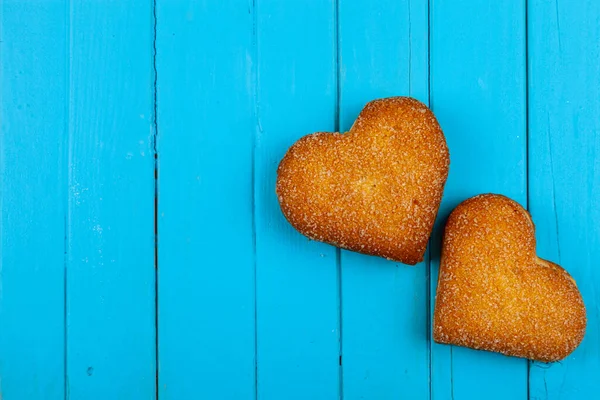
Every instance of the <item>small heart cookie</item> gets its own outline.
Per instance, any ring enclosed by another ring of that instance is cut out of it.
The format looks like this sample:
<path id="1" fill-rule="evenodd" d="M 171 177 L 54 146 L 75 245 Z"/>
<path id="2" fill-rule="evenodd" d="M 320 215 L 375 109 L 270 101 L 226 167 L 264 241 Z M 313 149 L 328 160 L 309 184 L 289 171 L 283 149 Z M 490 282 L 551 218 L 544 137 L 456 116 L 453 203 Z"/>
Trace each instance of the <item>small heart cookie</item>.
<path id="1" fill-rule="evenodd" d="M 309 238 L 366 254 L 374 255 L 413 265 L 423 260 L 425 250 L 440 203 L 449 165 L 449 156 L 445 138 L 433 113 L 422 102 L 406 97 L 392 97 L 369 102 L 361 112 L 349 132 L 344 134 L 319 132 L 303 137 L 290 148 L 279 165 L 276 190 L 283 214 L 296 229 Z"/>
<path id="2" fill-rule="evenodd" d="M 463 346 L 546 362 L 563 359 L 579 345 L 583 338 L 586 326 L 586 313 L 580 292 L 571 276 L 560 266 L 537 257 L 535 249 L 535 228 L 530 216 L 519 204 L 501 195 L 487 194 L 474 197 L 463 202 L 452 212 L 446 224 L 435 305 L 433 337 L 436 342 Z"/>

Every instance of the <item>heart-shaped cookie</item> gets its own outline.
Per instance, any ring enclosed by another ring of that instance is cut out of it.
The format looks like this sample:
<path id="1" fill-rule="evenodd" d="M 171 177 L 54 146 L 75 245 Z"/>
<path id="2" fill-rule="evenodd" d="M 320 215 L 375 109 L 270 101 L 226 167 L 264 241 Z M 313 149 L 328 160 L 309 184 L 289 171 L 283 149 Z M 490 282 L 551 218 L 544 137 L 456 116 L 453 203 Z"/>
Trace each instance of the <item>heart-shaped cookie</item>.
<path id="1" fill-rule="evenodd" d="M 361 112 L 349 132 L 344 134 L 319 132 L 303 137 L 290 148 L 279 165 L 276 190 L 283 214 L 298 231 L 310 238 L 362 253 L 380 256 L 408 264 L 415 264 L 423 260 L 425 250 L 440 203 L 449 165 L 449 155 L 444 136 L 432 112 L 422 102 L 406 97 L 392 97 L 369 102 Z"/>
<path id="2" fill-rule="evenodd" d="M 579 290 L 570 275 L 560 266 L 537 257 L 535 247 L 535 227 L 529 215 L 519 204 L 501 195 L 487 194 L 474 197 L 463 202 L 452 212 L 446 224 L 434 314 L 434 328 L 433 335 L 436 342 L 463 346 L 546 362 L 559 360 L 570 354 L 582 341 L 586 326 L 586 312 Z"/>

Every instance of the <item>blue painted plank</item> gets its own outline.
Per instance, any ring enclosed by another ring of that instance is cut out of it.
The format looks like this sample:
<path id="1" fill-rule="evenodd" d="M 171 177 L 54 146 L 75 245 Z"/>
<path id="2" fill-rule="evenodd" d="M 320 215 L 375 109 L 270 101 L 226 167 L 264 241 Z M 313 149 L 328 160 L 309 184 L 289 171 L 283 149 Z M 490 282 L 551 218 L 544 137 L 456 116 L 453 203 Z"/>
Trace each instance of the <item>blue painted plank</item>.
<path id="1" fill-rule="evenodd" d="M 254 258 L 253 235 L 253 145 L 255 130 L 253 76 L 253 2 L 240 0 L 201 2 L 158 0 L 157 5 L 158 147 L 159 177 L 158 209 L 159 393 L 160 400 L 209 399 L 251 399 L 255 392 Z"/>
<path id="2" fill-rule="evenodd" d="M 67 87 L 67 28 L 64 2 L 34 3 L 15 1 L 0 1 L 0 398 L 7 400 L 64 399 L 64 258 L 66 169 L 64 163 Z"/>
<path id="3" fill-rule="evenodd" d="M 450 172 L 438 221 L 432 238 L 431 259 L 432 307 L 437 281 L 441 240 L 445 219 L 451 210 L 464 199 L 480 193 L 493 192 L 507 195 L 523 205 L 527 204 L 526 161 L 526 68 L 525 13 L 524 2 L 484 2 L 473 0 L 432 0 L 430 4 L 431 47 L 430 62 L 431 105 L 446 135 L 451 157 Z M 433 343 L 432 348 L 432 398 L 437 399 L 523 399 L 527 397 L 527 360 L 491 353 Z"/>
<path id="4" fill-rule="evenodd" d="M 581 291 L 587 311 L 588 322 L 586 336 L 578 349 L 563 361 L 549 365 L 533 363 L 530 369 L 530 399 L 573 399 L 596 398 L 600 389 L 598 374 L 600 367 L 600 291 L 600 272 L 597 261 L 600 256 L 600 118 L 600 4 L 596 1 L 580 1 L 575 4 L 534 0 L 529 3 L 528 55 L 529 79 L 529 155 L 530 209 L 537 227 L 538 249 L 540 255 L 560 264 L 574 277 Z"/>
<path id="5" fill-rule="evenodd" d="M 262 400 L 277 399 L 337 399 L 339 395 L 339 308 L 335 248 L 321 243 L 311 242 L 292 228 L 281 213 L 275 193 L 276 172 L 279 163 L 289 146 L 302 136 L 318 131 L 334 131 L 336 95 L 335 2 L 323 0 L 302 3 L 265 0 L 257 3 L 257 103 L 256 174 L 257 324 L 258 397 Z"/>
<path id="6" fill-rule="evenodd" d="M 129 0 L 117 2 L 72 3 L 70 10 L 70 90 L 69 113 L 69 189 L 67 293 L 67 363 L 68 395 L 73 399 L 155 399 L 155 381 L 154 206 L 152 8 L 150 2 Z"/>
<path id="7" fill-rule="evenodd" d="M 341 255 L 343 391 L 345 399 L 375 398 L 380 399 L 396 399 L 400 398 L 429 399 L 428 276 L 427 261 L 415 266 L 406 266 L 379 258 L 343 251 Z M 403 95 L 409 95 L 428 103 L 428 1 L 405 0 L 401 1 L 390 0 L 366 3 L 361 1 L 341 0 L 339 6 L 340 100 L 340 125 L 342 131 L 347 131 L 364 105 L 375 98 Z"/>

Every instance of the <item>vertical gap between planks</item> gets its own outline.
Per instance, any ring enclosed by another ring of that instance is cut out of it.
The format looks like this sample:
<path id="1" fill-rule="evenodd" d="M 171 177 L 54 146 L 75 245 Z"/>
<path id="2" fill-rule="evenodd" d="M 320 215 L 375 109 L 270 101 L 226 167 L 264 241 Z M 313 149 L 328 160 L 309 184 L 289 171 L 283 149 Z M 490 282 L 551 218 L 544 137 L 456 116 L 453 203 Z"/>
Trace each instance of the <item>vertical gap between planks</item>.
<path id="1" fill-rule="evenodd" d="M 431 110 L 435 112 L 434 108 L 433 89 L 433 78 L 431 73 L 432 59 L 432 41 L 433 35 L 432 31 L 433 27 L 433 8 L 434 0 L 429 0 L 428 3 L 428 88 L 429 106 Z M 431 334 L 429 342 L 430 358 L 430 398 L 434 399 L 433 390 L 433 338 Z M 454 400 L 453 364 L 453 346 L 449 344 L 450 356 L 450 398 Z M 429 272 L 431 277 L 432 269 L 432 254 L 430 251 L 429 266 Z M 432 320 L 433 316 L 430 308 L 429 313 L 429 319 Z M 431 297 L 431 286 L 432 282 L 430 281 L 429 291 Z M 444 229 L 441 225 L 438 229 Z M 443 234 L 439 236 L 443 238 Z"/>
<path id="2" fill-rule="evenodd" d="M 153 140 L 154 170 L 154 268 L 155 280 L 154 284 L 155 296 L 155 308 L 154 312 L 155 324 L 155 399 L 159 399 L 159 303 L 159 294 L 158 237 L 158 203 L 158 141 L 158 122 L 157 85 L 158 76 L 157 69 L 157 18 L 156 11 L 157 1 L 153 0 L 152 9 L 152 24 L 153 30 L 152 49 L 153 87 Z"/>
<path id="3" fill-rule="evenodd" d="M 340 0 L 335 0 L 333 13 L 334 21 L 334 53 L 335 79 L 336 91 L 334 109 L 334 130 L 340 133 L 341 125 L 340 117 L 341 91 L 341 76 L 340 72 L 341 64 L 340 39 Z M 337 287 L 338 307 L 338 341 L 339 345 L 338 374 L 338 396 L 340 400 L 344 399 L 343 348 L 343 310 L 341 254 L 340 248 L 336 248 L 335 252 L 336 262 Z"/>
<path id="4" fill-rule="evenodd" d="M 431 248 L 432 242 L 431 237 L 433 233 L 433 229 L 430 235 L 427 257 L 427 272 L 426 287 L 427 327 L 428 351 L 429 379 L 428 377 L 429 391 L 429 399 L 433 399 L 432 386 L 432 372 L 433 368 L 432 359 L 432 318 L 431 285 L 432 267 L 432 255 Z M 427 1 L 427 40 L 427 98 L 428 106 L 432 108 L 431 93 L 431 14 L 430 9 L 432 0 Z M 435 229 L 435 220 L 433 227 Z"/>
<path id="5" fill-rule="evenodd" d="M 526 167 L 526 205 L 528 211 L 530 204 L 529 197 L 529 168 L 530 170 L 529 161 L 529 69 L 528 65 L 529 61 L 528 26 L 528 0 L 524 0 L 525 6 L 525 104 L 526 108 L 525 113 L 525 119 L 526 141 L 525 145 Z"/>
<path id="6" fill-rule="evenodd" d="M 432 258 L 431 245 L 432 241 L 430 235 L 427 265 L 428 272 L 427 287 L 427 304 L 428 326 L 428 344 L 429 372 L 429 398 L 433 400 L 433 348 L 432 323 L 431 323 L 433 316 L 431 298 L 432 292 L 431 287 L 432 283 L 431 279 L 432 273 Z M 428 41 L 427 44 L 427 79 L 428 105 L 433 110 L 432 89 L 431 64 L 431 41 L 432 37 L 431 22 L 431 16 L 432 0 L 428 0 L 427 5 Z M 434 230 L 435 228 L 435 221 L 434 223 Z"/>
<path id="7" fill-rule="evenodd" d="M 408 77 L 409 95 L 413 96 L 412 95 L 412 39 L 412 35 L 411 14 L 412 10 L 411 5 L 411 0 L 407 0 L 407 4 L 408 28 Z"/>
<path id="8" fill-rule="evenodd" d="M 68 365 L 68 302 L 67 283 L 68 277 L 67 273 L 69 253 L 68 255 L 70 232 L 70 207 L 71 163 L 72 156 L 71 141 L 72 134 L 71 130 L 72 126 L 71 121 L 71 94 L 72 90 L 71 71 L 72 37 L 72 25 L 71 21 L 72 11 L 72 5 L 70 0 L 68 0 L 65 5 L 66 37 L 65 55 L 66 61 L 66 71 L 67 95 L 65 101 L 65 132 L 66 136 L 61 153 L 61 160 L 64 164 L 62 170 L 63 178 L 63 194 L 64 232 L 63 287 L 63 330 L 63 380 L 63 393 L 65 400 L 68 400 L 70 396 L 69 390 Z"/>
<path id="9" fill-rule="evenodd" d="M 429 399 L 432 399 L 432 353 L 432 332 L 431 293 L 431 242 L 432 244 L 431 237 L 428 243 L 428 247 L 426 255 L 426 260 L 427 275 L 425 280 L 426 288 L 426 312 L 427 318 L 426 331 L 428 343 L 427 354 L 429 369 L 428 385 L 429 389 Z"/>
<path id="10" fill-rule="evenodd" d="M 260 133 L 259 108 L 259 90 L 258 67 L 259 60 L 258 43 L 258 11 L 257 13 L 258 0 L 251 0 L 252 26 L 252 58 L 251 77 L 253 84 L 253 94 L 254 130 L 252 137 L 251 176 L 251 180 L 252 196 L 251 200 L 252 214 L 252 237 L 253 259 L 254 321 L 254 400 L 258 399 L 258 336 L 257 283 L 257 240 L 256 217 L 256 196 L 257 192 L 256 181 L 256 157 L 258 137 Z"/>
<path id="11" fill-rule="evenodd" d="M 529 3 L 528 0 L 524 0 L 525 24 L 525 101 L 525 129 L 526 133 L 525 146 L 525 155 L 526 161 L 525 165 L 526 173 L 526 207 L 529 212 L 531 212 L 530 207 L 530 193 L 529 174 L 530 170 L 529 149 L 530 142 L 529 121 L 529 44 L 529 12 L 528 7 Z M 531 394 L 530 387 L 530 372 L 532 365 L 532 361 L 527 360 L 527 399 L 530 399 Z"/>

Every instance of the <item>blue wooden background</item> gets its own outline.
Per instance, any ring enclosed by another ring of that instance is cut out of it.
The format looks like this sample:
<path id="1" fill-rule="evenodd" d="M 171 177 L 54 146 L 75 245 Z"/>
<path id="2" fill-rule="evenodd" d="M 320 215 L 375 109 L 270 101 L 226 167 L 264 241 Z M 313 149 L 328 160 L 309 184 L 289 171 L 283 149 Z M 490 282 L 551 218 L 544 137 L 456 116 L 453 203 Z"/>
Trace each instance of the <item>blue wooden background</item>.
<path id="1" fill-rule="evenodd" d="M 592 399 L 600 392 L 600 4 L 597 0 L 552 1 L 412 0 L 279 0 L 152 1 L 0 0 L 0 400 L 70 399 L 262 399 Z M 451 152 L 451 167 L 442 205 L 425 263 L 410 267 L 308 241 L 289 226 L 280 213 L 274 192 L 276 166 L 290 144 L 312 131 L 347 130 L 364 104 L 373 98 L 409 94 L 431 105 L 444 129 Z M 465 197 L 489 191 L 506 194 L 528 207 L 537 226 L 538 254 L 564 266 L 577 280 L 588 310 L 588 330 L 582 345 L 564 361 L 549 365 L 432 343 L 430 333 L 444 216 Z"/>

